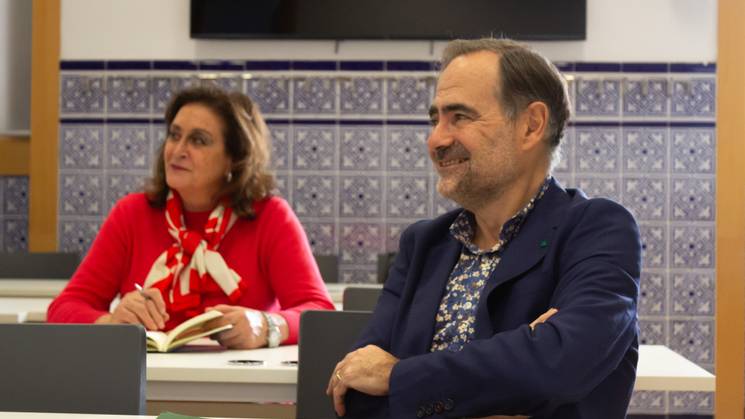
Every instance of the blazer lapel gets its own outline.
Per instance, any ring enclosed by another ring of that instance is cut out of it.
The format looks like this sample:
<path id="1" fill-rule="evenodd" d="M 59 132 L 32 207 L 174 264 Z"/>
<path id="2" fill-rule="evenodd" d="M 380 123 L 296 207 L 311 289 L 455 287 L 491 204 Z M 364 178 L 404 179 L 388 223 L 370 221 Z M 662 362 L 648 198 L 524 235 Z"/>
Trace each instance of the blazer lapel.
<path id="1" fill-rule="evenodd" d="M 552 179 L 550 184 L 544 195 L 538 202 L 526 219 L 519 232 L 508 244 L 502 255 L 501 260 L 490 276 L 479 300 L 476 316 L 476 339 L 490 336 L 491 331 L 482 326 L 489 325 L 490 320 L 487 304 L 488 297 L 496 288 L 526 271 L 537 264 L 545 255 L 551 246 L 556 229 L 562 220 L 563 209 L 569 199 L 564 190 Z"/>
<path id="2" fill-rule="evenodd" d="M 420 280 L 413 290 L 414 294 L 407 321 L 408 325 L 402 347 L 405 351 L 409 352 L 405 356 L 429 352 L 435 326 L 435 318 L 451 272 L 457 261 L 461 251 L 462 245 L 447 233 L 446 238 L 423 256 L 421 260 L 413 260 L 413 264 L 421 264 Z"/>

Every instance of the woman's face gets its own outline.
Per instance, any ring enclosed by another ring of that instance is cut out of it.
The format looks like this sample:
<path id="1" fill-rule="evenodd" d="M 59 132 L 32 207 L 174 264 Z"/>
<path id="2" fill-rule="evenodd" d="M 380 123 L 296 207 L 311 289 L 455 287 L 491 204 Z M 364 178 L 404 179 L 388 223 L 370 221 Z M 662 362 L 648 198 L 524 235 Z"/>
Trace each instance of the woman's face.
<path id="1" fill-rule="evenodd" d="M 230 169 L 231 161 L 225 149 L 224 122 L 218 115 L 209 108 L 199 103 L 190 103 L 181 107 L 168 129 L 164 150 L 165 175 L 168 187 L 179 192 L 188 211 L 203 211 L 211 209 L 219 197 L 218 194 L 226 181 L 226 175 Z"/>

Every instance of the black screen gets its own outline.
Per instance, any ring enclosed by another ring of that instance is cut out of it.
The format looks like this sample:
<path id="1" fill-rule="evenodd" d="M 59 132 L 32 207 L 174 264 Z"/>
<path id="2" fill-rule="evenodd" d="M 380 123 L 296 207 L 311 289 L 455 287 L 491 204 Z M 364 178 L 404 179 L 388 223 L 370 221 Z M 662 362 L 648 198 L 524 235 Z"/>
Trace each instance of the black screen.
<path id="1" fill-rule="evenodd" d="M 191 37 L 196 38 L 281 38 L 328 39 L 434 39 L 477 38 L 485 36 L 506 37 L 523 40 L 585 40 L 586 26 L 586 0 L 333 0 L 191 0 Z"/>

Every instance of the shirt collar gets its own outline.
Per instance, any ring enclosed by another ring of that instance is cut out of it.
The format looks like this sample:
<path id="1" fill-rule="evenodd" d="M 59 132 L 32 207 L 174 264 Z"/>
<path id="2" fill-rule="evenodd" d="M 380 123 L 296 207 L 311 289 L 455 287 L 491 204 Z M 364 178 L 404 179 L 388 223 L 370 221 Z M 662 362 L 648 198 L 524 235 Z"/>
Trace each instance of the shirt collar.
<path id="1" fill-rule="evenodd" d="M 549 175 L 544 181 L 536 195 L 521 209 L 506 222 L 501 229 L 498 242 L 490 249 L 485 250 L 481 250 L 474 244 L 473 239 L 475 228 L 475 219 L 473 213 L 467 210 L 463 210 L 456 218 L 451 225 L 449 229 L 450 234 L 457 240 L 463 244 L 471 253 L 476 254 L 492 253 L 500 251 L 506 244 L 516 236 L 520 228 L 535 205 L 543 196 L 550 184 L 551 176 Z"/>

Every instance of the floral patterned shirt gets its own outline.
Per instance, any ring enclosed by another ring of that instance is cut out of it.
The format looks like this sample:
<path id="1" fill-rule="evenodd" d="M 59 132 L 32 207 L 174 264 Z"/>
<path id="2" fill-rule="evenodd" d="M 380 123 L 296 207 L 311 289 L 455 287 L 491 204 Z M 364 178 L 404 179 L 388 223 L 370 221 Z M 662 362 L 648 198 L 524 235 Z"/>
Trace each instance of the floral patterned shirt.
<path id="1" fill-rule="evenodd" d="M 473 243 L 475 221 L 472 213 L 465 210 L 454 220 L 449 229 L 451 235 L 464 245 L 459 259 L 451 273 L 436 318 L 435 332 L 430 350 L 435 351 L 447 350 L 455 352 L 460 351 L 467 342 L 471 340 L 475 332 L 474 324 L 476 311 L 482 291 L 489 277 L 501 260 L 501 254 L 508 243 L 517 235 L 520 228 L 537 201 L 542 197 L 549 185 L 550 176 L 544 182 L 539 191 L 528 203 L 503 225 L 498 241 L 491 249 L 481 250 Z"/>

